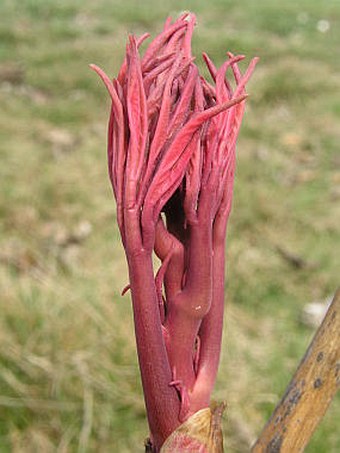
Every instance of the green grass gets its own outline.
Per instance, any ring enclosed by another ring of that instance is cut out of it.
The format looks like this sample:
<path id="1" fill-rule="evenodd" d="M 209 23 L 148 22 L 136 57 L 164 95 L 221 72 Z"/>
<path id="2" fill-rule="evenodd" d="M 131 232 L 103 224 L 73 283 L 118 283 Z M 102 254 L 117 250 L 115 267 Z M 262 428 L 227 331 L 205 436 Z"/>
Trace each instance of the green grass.
<path id="1" fill-rule="evenodd" d="M 3 0 L 0 4 L 0 166 L 0 452 L 141 452 L 147 429 L 134 344 L 129 296 L 120 297 L 120 290 L 127 284 L 127 270 L 115 220 L 115 210 L 106 170 L 106 126 L 109 104 L 105 91 L 87 65 L 93 61 L 114 75 L 122 60 L 127 32 L 157 32 L 168 13 L 175 17 L 184 9 L 195 10 L 199 19 L 193 45 L 199 65 L 201 51 L 206 50 L 219 65 L 228 50 L 262 58 L 248 89 L 251 95 L 238 146 L 238 164 L 233 213 L 228 234 L 227 316 L 223 355 L 214 398 L 229 402 L 225 423 L 227 452 L 246 452 L 274 408 L 314 332 L 300 323 L 300 314 L 304 303 L 331 295 L 339 284 L 339 155 L 339 79 L 340 5 L 338 1 L 250 1 L 131 1 Z M 307 449 L 308 453 L 336 453 L 339 439 L 340 402 L 336 398 Z M 294 269 L 277 253 L 277 246 L 297 254 L 315 265 L 306 269 Z M 77 245 L 71 240 L 85 220 L 93 227 L 91 233 Z M 330 28 L 325 32 L 318 31 L 319 20 L 329 20 Z"/>

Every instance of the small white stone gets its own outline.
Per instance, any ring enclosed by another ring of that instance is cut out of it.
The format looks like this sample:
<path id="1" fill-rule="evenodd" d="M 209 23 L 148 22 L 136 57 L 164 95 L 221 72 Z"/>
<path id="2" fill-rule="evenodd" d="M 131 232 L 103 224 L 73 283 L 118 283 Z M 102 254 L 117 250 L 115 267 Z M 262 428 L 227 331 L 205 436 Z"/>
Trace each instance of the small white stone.
<path id="1" fill-rule="evenodd" d="M 330 24 L 328 20 L 322 19 L 323 20 L 319 20 L 317 24 L 317 30 L 322 33 L 326 33 L 330 28 Z"/>

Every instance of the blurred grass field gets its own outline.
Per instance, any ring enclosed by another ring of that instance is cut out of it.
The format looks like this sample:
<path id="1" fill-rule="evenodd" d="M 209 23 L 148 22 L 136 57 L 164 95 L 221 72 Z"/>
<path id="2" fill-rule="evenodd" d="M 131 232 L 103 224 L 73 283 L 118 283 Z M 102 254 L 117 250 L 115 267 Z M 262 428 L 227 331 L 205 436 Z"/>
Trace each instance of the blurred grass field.
<path id="1" fill-rule="evenodd" d="M 129 296 L 121 297 L 119 292 L 127 283 L 127 270 L 115 220 L 115 210 L 106 170 L 106 126 L 110 103 L 103 87 L 87 65 L 94 62 L 114 76 L 123 59 L 127 33 L 158 32 L 168 14 L 175 17 L 184 9 L 193 10 L 199 18 L 193 45 L 198 64 L 202 67 L 201 51 L 205 51 L 220 65 L 227 50 L 262 58 L 248 89 L 250 98 L 238 145 L 238 164 L 234 203 L 228 236 L 226 301 L 227 311 L 222 360 L 214 398 L 228 402 L 225 424 L 226 452 L 246 452 L 272 412 L 315 331 L 301 323 L 301 309 L 308 302 L 333 295 L 339 282 L 340 154 L 340 0 L 279 1 L 223 0 L 197 1 L 47 0 L 0 0 L 0 219 L 0 452 L 61 452 L 141 452 L 147 428 L 135 351 Z M 339 451 L 340 398 L 336 398 L 306 451 L 310 453 L 335 453 Z M 299 257 L 301 265 L 295 266 L 289 254 Z"/>

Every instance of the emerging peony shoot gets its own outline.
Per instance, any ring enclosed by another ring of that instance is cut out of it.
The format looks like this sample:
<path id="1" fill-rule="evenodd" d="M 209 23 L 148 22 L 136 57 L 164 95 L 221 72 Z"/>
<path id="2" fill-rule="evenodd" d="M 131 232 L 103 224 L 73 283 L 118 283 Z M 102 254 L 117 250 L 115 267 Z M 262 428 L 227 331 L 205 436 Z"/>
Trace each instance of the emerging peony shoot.
<path id="1" fill-rule="evenodd" d="M 150 432 L 149 451 L 158 452 L 172 433 L 192 416 L 209 407 L 219 361 L 223 319 L 225 272 L 224 268 L 226 227 L 231 208 L 235 167 L 235 146 L 245 108 L 245 87 L 258 60 L 254 58 L 243 75 L 237 65 L 245 56 L 228 53 L 226 61 L 217 69 L 207 55 L 202 54 L 213 83 L 209 83 L 200 75 L 191 52 L 191 40 L 195 22 L 194 14 L 185 14 L 173 23 L 170 17 L 165 23 L 164 30 L 150 43 L 142 57 L 138 50 L 148 35 L 129 37 L 125 59 L 117 77 L 112 80 L 97 66 L 90 65 L 102 79 L 110 95 L 112 103 L 108 134 L 108 158 L 109 174 L 117 204 L 117 219 L 128 263 L 138 355 Z M 181 437 L 180 433 L 176 441 L 178 451 L 209 451 L 209 441 L 199 440 L 182 435 L 183 448 L 178 447 Z M 153 263 L 154 252 L 162 263 L 156 274 Z M 226 77 L 229 69 L 235 82 L 230 83 Z"/>

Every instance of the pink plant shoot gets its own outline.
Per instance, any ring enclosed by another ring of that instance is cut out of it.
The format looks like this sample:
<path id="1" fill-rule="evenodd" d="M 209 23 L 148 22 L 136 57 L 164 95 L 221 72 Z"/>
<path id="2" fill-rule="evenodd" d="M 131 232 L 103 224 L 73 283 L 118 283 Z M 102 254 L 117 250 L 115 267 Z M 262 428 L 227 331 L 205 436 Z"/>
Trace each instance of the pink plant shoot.
<path id="1" fill-rule="evenodd" d="M 209 407 L 219 361 L 223 320 L 225 273 L 225 243 L 227 223 L 231 208 L 235 167 L 235 146 L 244 112 L 246 95 L 245 88 L 258 59 L 254 58 L 242 75 L 238 64 L 245 56 L 228 53 L 226 61 L 218 69 L 205 53 L 203 57 L 212 79 L 211 84 L 200 75 L 191 52 L 191 40 L 196 18 L 192 13 L 183 15 L 174 22 L 169 18 L 165 23 L 163 31 L 151 42 L 142 57 L 138 49 L 148 36 L 130 36 L 126 48 L 126 56 L 117 77 L 112 80 L 97 66 L 91 65 L 106 85 L 112 103 L 108 131 L 108 160 L 109 174 L 117 204 L 117 219 L 128 264 L 138 356 L 150 432 L 151 451 L 158 452 L 165 441 L 185 420 L 202 409 Z M 155 274 L 153 254 L 159 258 L 161 265 Z M 231 73 L 232 83 L 226 77 L 227 72 Z"/>

